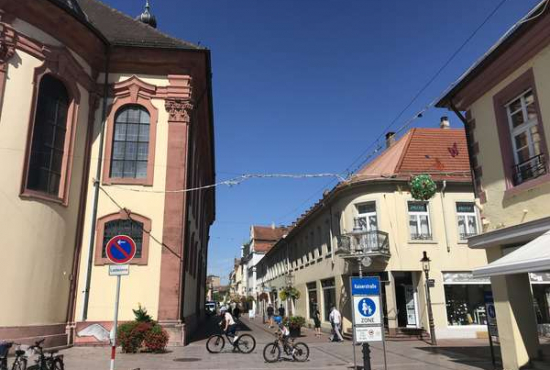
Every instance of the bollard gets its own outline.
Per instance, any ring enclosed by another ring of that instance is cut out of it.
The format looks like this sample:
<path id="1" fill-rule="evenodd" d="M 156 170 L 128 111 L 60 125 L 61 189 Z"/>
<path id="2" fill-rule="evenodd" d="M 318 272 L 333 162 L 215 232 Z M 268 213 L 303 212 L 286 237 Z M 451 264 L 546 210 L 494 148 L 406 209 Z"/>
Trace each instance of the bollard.
<path id="1" fill-rule="evenodd" d="M 363 370 L 371 370 L 371 364 L 370 351 L 370 347 L 368 343 L 363 343 L 362 349 L 363 357 Z"/>

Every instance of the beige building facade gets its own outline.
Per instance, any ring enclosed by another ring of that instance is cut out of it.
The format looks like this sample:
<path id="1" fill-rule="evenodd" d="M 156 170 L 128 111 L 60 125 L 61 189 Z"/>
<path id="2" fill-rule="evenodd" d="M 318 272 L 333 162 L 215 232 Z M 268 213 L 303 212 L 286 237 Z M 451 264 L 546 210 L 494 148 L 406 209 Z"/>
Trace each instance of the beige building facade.
<path id="1" fill-rule="evenodd" d="M 425 278 L 420 261 L 425 250 L 432 261 L 430 275 L 434 282 L 431 294 L 437 338 L 473 338 L 486 336 L 486 316 L 482 294 L 491 288 L 487 279 L 473 279 L 471 271 L 487 263 L 486 257 L 483 252 L 468 249 L 466 239 L 480 230 L 479 214 L 472 191 L 464 131 L 444 127 L 436 129 L 412 129 L 394 144 L 389 136 L 389 147 L 380 156 L 358 172 L 351 180 L 341 183 L 325 196 L 299 219 L 292 230 L 272 248 L 258 265 L 259 279 L 265 286 L 280 291 L 290 283 L 300 291 L 300 298 L 288 305 L 292 315 L 304 316 L 311 325 L 315 310 L 319 310 L 323 327 L 329 330 L 328 316 L 332 305 L 336 306 L 344 316 L 343 331 L 351 334 L 351 316 L 349 278 L 358 275 L 358 262 L 340 258 L 344 251 L 359 247 L 368 253 L 371 261 L 364 261 L 363 271 L 365 275 L 378 275 L 382 282 L 383 305 L 386 329 L 391 336 L 412 335 L 426 335 L 428 324 L 425 288 Z M 430 173 L 437 185 L 437 193 L 427 201 L 419 201 L 410 196 L 409 178 L 422 173 Z M 272 300 L 278 300 L 278 294 L 273 294 Z"/>
<path id="2" fill-rule="evenodd" d="M 0 269 L 0 280 L 18 283 L 1 285 L 0 294 L 10 299 L 0 305 L 0 340 L 30 341 L 45 336 L 48 347 L 83 342 L 107 342 L 95 336 L 77 334 L 95 323 L 108 332 L 113 317 L 115 282 L 108 274 L 108 262 L 104 248 L 108 239 L 118 234 L 129 234 L 137 243 L 137 254 L 130 267 L 130 276 L 123 278 L 120 311 L 120 320 L 133 320 L 132 310 L 140 304 L 170 331 L 172 342 L 181 344 L 202 318 L 204 309 L 208 230 L 214 218 L 214 191 L 183 192 L 214 181 L 213 132 L 209 51 L 183 41 L 171 38 L 155 30 L 153 23 L 144 23 L 122 14 L 95 0 L 0 1 L 0 162 L 7 175 L 0 180 L 0 220 L 3 226 L 3 257 L 10 263 Z"/>
<path id="3" fill-rule="evenodd" d="M 490 277 L 493 289 L 502 357 L 505 369 L 515 370 L 527 366 L 538 366 L 543 360 L 538 335 L 549 336 L 550 312 L 550 259 L 546 234 L 550 229 L 550 181 L 548 149 L 550 141 L 550 14 L 544 0 L 520 21 L 469 70 L 439 101 L 438 106 L 453 110 L 464 122 L 468 133 L 477 193 L 482 207 L 483 233 L 469 240 L 469 248 L 486 251 L 490 264 L 474 272 L 478 276 Z"/>

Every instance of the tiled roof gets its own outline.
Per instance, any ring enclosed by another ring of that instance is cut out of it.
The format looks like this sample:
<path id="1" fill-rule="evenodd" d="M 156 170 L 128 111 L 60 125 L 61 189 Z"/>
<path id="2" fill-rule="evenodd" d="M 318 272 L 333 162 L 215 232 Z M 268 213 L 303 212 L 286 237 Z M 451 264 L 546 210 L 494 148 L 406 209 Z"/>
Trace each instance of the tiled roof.
<path id="1" fill-rule="evenodd" d="M 289 229 L 285 227 L 276 227 L 274 228 L 270 226 L 259 226 L 255 225 L 252 226 L 253 230 L 253 234 L 254 240 L 271 241 L 276 241 L 280 239 L 284 235 L 288 233 Z"/>
<path id="2" fill-rule="evenodd" d="M 97 0 L 53 0 L 68 11 L 72 10 L 77 15 L 80 10 L 83 11 L 88 22 L 104 36 L 112 45 L 161 48 L 182 49 L 201 49 L 200 47 L 191 43 L 167 35 L 121 12 L 120 12 Z"/>
<path id="3" fill-rule="evenodd" d="M 427 173 L 437 180 L 471 181 L 469 161 L 465 133 L 463 129 L 416 128 L 411 130 L 392 146 L 383 152 L 380 156 L 357 172 L 352 181 L 359 181 L 367 178 L 380 177 L 394 178 L 399 177 L 407 178 L 413 175 Z"/>

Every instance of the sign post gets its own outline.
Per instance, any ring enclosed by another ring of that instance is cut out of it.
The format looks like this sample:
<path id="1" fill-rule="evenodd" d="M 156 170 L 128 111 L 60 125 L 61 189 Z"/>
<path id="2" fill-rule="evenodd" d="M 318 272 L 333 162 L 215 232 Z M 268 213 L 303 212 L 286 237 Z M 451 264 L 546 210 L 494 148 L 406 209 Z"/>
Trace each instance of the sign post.
<path id="1" fill-rule="evenodd" d="M 115 301 L 114 316 L 113 328 L 111 331 L 111 353 L 110 370 L 115 370 L 116 343 L 118 320 L 118 314 L 121 280 L 121 276 L 125 276 L 129 275 L 129 267 L 128 263 L 133 259 L 136 253 L 136 244 L 133 239 L 125 235 L 118 235 L 109 240 L 106 246 L 106 254 L 108 258 L 114 265 L 109 265 L 109 276 L 117 276 L 117 281 Z"/>
<path id="2" fill-rule="evenodd" d="M 493 336 L 498 338 L 498 330 L 496 318 L 496 312 L 492 292 L 484 292 L 484 298 L 486 307 L 487 319 L 487 323 L 488 333 L 491 355 L 492 363 L 494 368 L 496 368 L 496 360 L 494 347 L 493 340 Z"/>
<path id="3" fill-rule="evenodd" d="M 380 278 L 371 276 L 369 277 L 351 277 L 350 281 L 353 309 L 352 308 L 353 329 L 354 343 L 363 343 L 363 370 L 371 370 L 370 348 L 369 342 L 384 342 L 383 316 L 381 303 L 380 288 Z M 353 367 L 356 368 L 356 362 Z"/>

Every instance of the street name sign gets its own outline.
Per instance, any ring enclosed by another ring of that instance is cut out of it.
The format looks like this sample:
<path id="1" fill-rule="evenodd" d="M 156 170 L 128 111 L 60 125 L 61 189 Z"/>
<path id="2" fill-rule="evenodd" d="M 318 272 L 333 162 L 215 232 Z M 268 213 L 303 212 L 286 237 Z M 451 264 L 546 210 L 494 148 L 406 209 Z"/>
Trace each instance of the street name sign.
<path id="1" fill-rule="evenodd" d="M 378 277 L 361 277 L 363 278 L 352 277 L 350 279 L 353 307 L 352 314 L 355 343 L 376 342 L 383 341 L 382 314 L 382 309 L 380 299 L 380 281 Z"/>
<path id="2" fill-rule="evenodd" d="M 125 276 L 129 275 L 129 265 L 127 264 L 122 265 L 116 264 L 114 265 L 109 265 L 109 276 Z"/>

